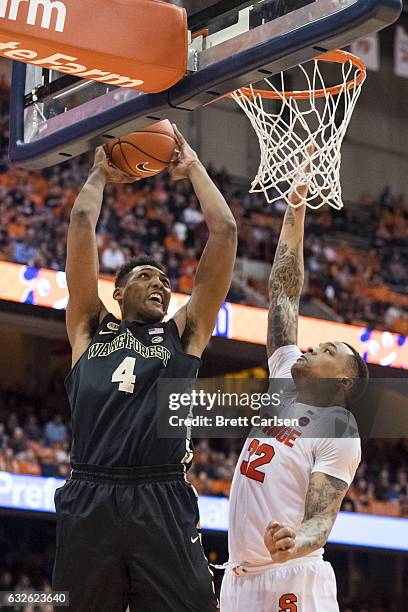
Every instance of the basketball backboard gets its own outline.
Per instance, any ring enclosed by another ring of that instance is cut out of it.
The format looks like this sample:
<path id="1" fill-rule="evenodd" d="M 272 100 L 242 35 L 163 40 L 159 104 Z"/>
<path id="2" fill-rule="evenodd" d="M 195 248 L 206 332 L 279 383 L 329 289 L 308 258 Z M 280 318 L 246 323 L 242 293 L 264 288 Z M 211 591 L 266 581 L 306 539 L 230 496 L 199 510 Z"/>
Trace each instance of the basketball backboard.
<path id="1" fill-rule="evenodd" d="M 13 70 L 10 151 L 11 161 L 25 167 L 35 169 L 59 163 L 107 141 L 165 118 L 177 120 L 180 113 L 188 113 L 211 102 L 224 94 L 304 62 L 328 50 L 344 47 L 360 37 L 384 28 L 397 19 L 401 11 L 401 0 L 256 0 L 252 2 L 236 0 L 175 0 L 174 4 L 184 7 L 187 11 L 190 34 L 188 69 L 184 79 L 168 90 L 158 94 L 148 94 L 132 89 L 120 88 L 16 62 Z"/>

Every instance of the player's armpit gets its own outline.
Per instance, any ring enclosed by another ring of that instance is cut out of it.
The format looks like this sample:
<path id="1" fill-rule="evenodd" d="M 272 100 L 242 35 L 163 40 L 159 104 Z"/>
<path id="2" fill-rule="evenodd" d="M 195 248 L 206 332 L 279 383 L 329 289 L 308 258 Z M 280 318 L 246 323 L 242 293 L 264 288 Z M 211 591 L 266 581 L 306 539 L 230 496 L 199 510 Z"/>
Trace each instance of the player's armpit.
<path id="1" fill-rule="evenodd" d="M 71 366 L 74 367 L 88 347 L 92 338 L 101 322 L 108 312 L 101 302 L 100 310 L 96 311 L 94 315 L 90 315 L 86 317 L 78 317 L 75 312 L 68 303 L 66 317 L 66 321 L 67 331 L 72 351 L 72 361 Z"/>

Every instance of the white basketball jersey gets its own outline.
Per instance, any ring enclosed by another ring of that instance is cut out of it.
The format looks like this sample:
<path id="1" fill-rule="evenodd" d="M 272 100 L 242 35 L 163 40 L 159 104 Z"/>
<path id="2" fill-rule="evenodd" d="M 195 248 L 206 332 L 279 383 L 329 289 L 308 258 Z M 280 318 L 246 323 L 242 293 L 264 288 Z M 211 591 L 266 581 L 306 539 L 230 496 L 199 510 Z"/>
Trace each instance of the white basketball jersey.
<path id="1" fill-rule="evenodd" d="M 264 542 L 265 528 L 271 520 L 297 528 L 303 522 L 305 503 L 310 477 L 313 472 L 321 472 L 345 481 L 350 486 L 361 458 L 361 446 L 354 417 L 346 409 L 339 407 L 321 409 L 298 403 L 293 395 L 290 417 L 302 419 L 312 424 L 315 416 L 321 417 L 321 411 L 348 424 L 355 437 L 343 438 L 321 438 L 309 436 L 299 426 L 296 431 L 287 430 L 280 436 L 264 438 L 248 438 L 242 450 L 234 475 L 230 497 L 229 546 L 230 562 L 239 565 L 270 565 L 272 561 Z M 295 345 L 278 348 L 269 360 L 270 378 L 291 378 L 291 368 L 302 352 Z M 321 549 L 307 556 L 321 558 L 323 553 Z"/>

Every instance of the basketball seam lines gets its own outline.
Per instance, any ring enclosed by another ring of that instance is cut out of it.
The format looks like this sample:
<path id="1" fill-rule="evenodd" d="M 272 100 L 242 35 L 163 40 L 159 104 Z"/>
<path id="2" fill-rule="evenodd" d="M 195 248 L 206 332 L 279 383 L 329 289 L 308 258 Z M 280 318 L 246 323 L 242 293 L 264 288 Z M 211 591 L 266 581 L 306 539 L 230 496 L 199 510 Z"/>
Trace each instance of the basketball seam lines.
<path id="1" fill-rule="evenodd" d="M 120 143 L 126 144 L 135 148 L 136 149 L 141 153 L 160 163 L 168 165 L 168 164 L 172 162 L 169 161 L 160 159 L 143 150 L 139 147 L 131 142 L 120 139 Z M 165 136 L 167 135 L 161 134 L 161 136 Z M 153 132 L 152 132 L 150 133 L 155 133 Z"/>
<path id="2" fill-rule="evenodd" d="M 140 132 L 143 133 L 156 134 L 170 138 L 176 142 L 177 142 L 175 138 L 169 134 L 161 132 L 158 132 L 150 130 L 145 129 Z"/>
<path id="3" fill-rule="evenodd" d="M 122 143 L 120 139 L 119 142 L 116 144 L 119 144 L 122 156 L 123 159 L 130 170 L 132 175 L 134 176 L 134 171 L 133 169 L 128 162 L 122 148 Z"/>

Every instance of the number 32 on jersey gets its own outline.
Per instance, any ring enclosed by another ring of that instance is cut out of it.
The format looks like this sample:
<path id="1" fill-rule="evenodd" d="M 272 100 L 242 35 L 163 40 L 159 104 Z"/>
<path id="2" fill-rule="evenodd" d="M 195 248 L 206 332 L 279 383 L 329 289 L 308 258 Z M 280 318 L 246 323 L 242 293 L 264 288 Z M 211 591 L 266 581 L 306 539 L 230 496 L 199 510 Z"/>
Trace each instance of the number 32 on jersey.
<path id="1" fill-rule="evenodd" d="M 248 449 L 249 456 L 247 460 L 242 461 L 240 469 L 242 475 L 257 481 L 263 483 L 265 478 L 265 473 L 258 468 L 271 462 L 275 454 L 275 450 L 271 445 L 264 443 L 261 444 L 258 439 L 253 439 L 250 443 Z"/>

